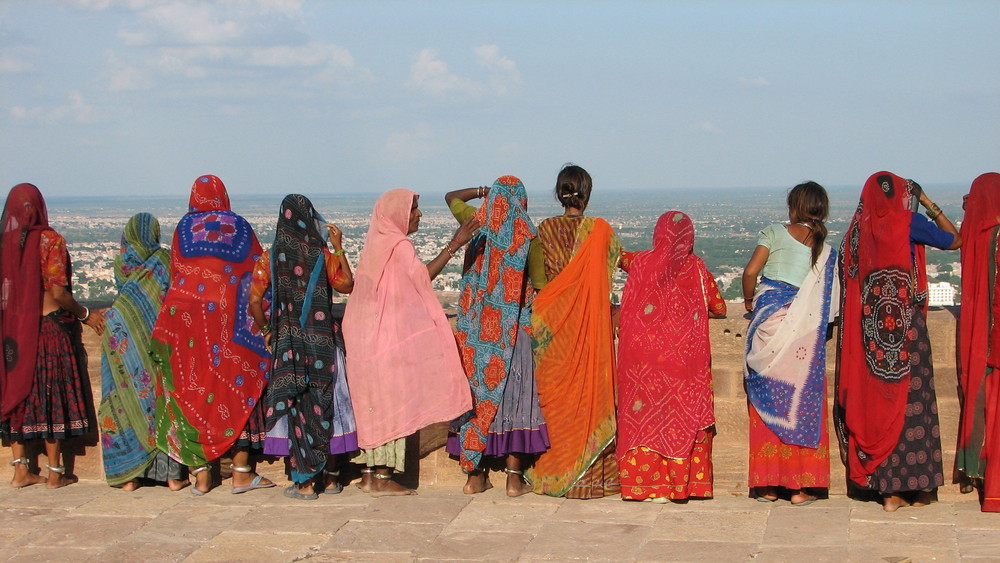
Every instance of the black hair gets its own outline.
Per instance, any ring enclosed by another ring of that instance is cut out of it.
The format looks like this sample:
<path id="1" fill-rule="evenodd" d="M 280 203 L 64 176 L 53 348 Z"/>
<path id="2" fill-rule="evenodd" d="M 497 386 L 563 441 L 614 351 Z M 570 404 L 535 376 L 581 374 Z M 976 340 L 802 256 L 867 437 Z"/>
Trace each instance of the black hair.
<path id="1" fill-rule="evenodd" d="M 592 179 L 588 172 L 580 166 L 568 163 L 559 172 L 554 192 L 557 200 L 565 208 L 571 207 L 584 210 L 588 205 L 592 189 Z"/>
<path id="2" fill-rule="evenodd" d="M 812 265 L 815 266 L 828 233 L 827 227 L 824 222 L 829 212 L 829 199 L 825 189 L 819 184 L 813 181 L 808 181 L 795 186 L 788 192 L 787 201 L 790 219 L 796 223 L 807 223 L 811 226 L 812 246 Z"/>

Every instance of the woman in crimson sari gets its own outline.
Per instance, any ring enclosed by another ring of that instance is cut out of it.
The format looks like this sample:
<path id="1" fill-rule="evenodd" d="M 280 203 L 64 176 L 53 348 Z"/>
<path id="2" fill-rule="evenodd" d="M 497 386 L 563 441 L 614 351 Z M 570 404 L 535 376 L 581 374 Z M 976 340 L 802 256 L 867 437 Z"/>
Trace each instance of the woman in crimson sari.
<path id="1" fill-rule="evenodd" d="M 76 482 L 76 478 L 68 475 L 61 461 L 62 440 L 86 434 L 90 429 L 87 411 L 89 387 L 85 387 L 86 355 L 82 350 L 78 320 L 102 334 L 104 327 L 102 311 L 92 311 L 76 302 L 72 293 L 72 269 L 65 239 L 49 227 L 46 203 L 36 186 L 20 183 L 9 192 L 3 212 L 0 246 L 0 274 L 2 278 L 3 298 L 0 302 L 0 335 L 5 361 L 0 362 L 0 434 L 12 449 L 14 473 L 11 485 L 16 488 L 44 482 L 48 488 L 57 488 Z M 47 480 L 31 471 L 24 442 L 37 439 L 45 440 Z"/>
<path id="2" fill-rule="evenodd" d="M 533 305 L 532 324 L 538 394 L 551 444 L 550 449 L 538 457 L 534 465 L 525 475 L 536 493 L 573 498 L 598 498 L 618 493 L 620 489 L 614 443 L 616 430 L 615 407 L 616 368 L 609 285 L 621 257 L 621 246 L 610 225 L 603 219 L 583 215 L 590 198 L 592 183 L 590 175 L 580 166 L 567 165 L 558 173 L 555 196 L 565 209 L 563 215 L 547 219 L 539 225 L 529 253 L 529 275 L 534 286 L 540 290 Z"/>
<path id="3" fill-rule="evenodd" d="M 711 446 L 715 433 L 708 317 L 724 318 L 727 309 L 715 282 L 701 258 L 693 253 L 694 227 L 689 217 L 678 211 L 670 211 L 660 217 L 654 230 L 652 250 L 627 254 L 629 276 L 623 294 L 620 314 L 617 454 L 623 499 L 663 502 L 694 497 L 709 498 L 713 496 Z"/>
<path id="4" fill-rule="evenodd" d="M 961 252 L 962 274 L 962 299 L 960 321 L 959 378 L 962 403 L 956 459 L 956 478 L 962 485 L 963 492 L 970 492 L 975 488 L 980 488 L 981 508 L 983 512 L 1000 512 L 1000 370 L 1000 323 L 997 318 L 1000 313 L 1000 280 L 997 276 L 998 236 L 1000 229 L 1000 174 L 992 172 L 979 176 L 973 183 L 964 205 L 966 211 L 961 230 L 963 245 Z"/>
<path id="5" fill-rule="evenodd" d="M 926 322 L 927 292 L 924 245 L 956 250 L 963 243 L 956 228 L 916 183 L 887 172 L 879 172 L 869 177 L 841 247 L 842 320 L 839 346 L 835 420 L 850 482 L 882 494 L 884 510 L 892 512 L 905 505 L 922 506 L 934 500 L 937 487 L 944 484 L 932 358 Z M 915 212 L 919 201 L 927 210 L 927 218 Z"/>
<path id="6" fill-rule="evenodd" d="M 156 428 L 158 446 L 174 459 L 192 468 L 196 481 L 191 493 L 204 496 L 212 486 L 210 463 L 232 450 L 233 494 L 275 485 L 256 473 L 249 463 L 250 451 L 263 449 L 265 426 L 261 403 L 269 355 L 248 311 L 252 269 L 262 250 L 250 224 L 231 210 L 229 196 L 220 178 L 207 174 L 196 179 L 192 187 L 188 212 L 180 221 L 174 233 L 171 255 L 171 285 L 153 330 L 151 351 L 158 370 Z"/>

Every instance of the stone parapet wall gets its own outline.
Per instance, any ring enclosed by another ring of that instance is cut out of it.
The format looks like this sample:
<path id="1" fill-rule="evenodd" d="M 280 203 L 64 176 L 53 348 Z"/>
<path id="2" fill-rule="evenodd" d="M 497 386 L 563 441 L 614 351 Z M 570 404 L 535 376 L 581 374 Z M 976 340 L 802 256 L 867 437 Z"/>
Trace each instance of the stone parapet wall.
<path id="1" fill-rule="evenodd" d="M 712 346 L 715 401 L 718 435 L 714 443 L 714 453 L 716 494 L 745 494 L 746 486 L 748 429 L 747 424 L 746 397 L 742 383 L 742 360 L 748 319 L 735 315 L 725 319 L 712 319 L 709 324 Z M 955 362 L 957 311 L 952 308 L 932 310 L 927 318 L 934 358 L 946 482 L 941 494 L 957 494 L 957 486 L 951 484 L 959 410 Z M 462 485 L 465 479 L 456 461 L 449 459 L 443 448 L 447 424 L 439 424 L 426 429 L 411 441 L 410 481 L 419 480 L 420 484 Z M 95 434 L 88 441 L 74 440 L 68 444 L 67 464 L 81 479 L 103 479 L 103 473 L 100 448 Z M 85 329 L 85 344 L 90 357 L 90 376 L 96 402 L 100 400 L 100 342 L 91 330 Z M 844 493 L 846 488 L 843 465 L 840 461 L 836 438 L 831 424 L 831 494 Z M 834 338 L 828 345 L 828 394 L 832 397 L 836 349 Z M 4 477 L 10 479 L 11 467 L 5 463 L 0 465 Z M 42 455 L 39 460 L 43 466 L 45 461 Z"/>

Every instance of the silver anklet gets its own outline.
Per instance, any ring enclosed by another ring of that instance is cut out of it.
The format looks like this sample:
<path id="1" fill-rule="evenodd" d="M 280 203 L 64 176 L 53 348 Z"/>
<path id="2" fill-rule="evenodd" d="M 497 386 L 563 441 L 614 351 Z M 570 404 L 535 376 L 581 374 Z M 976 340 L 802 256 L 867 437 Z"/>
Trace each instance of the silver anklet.
<path id="1" fill-rule="evenodd" d="M 54 467 L 46 463 L 45 467 L 51 472 L 57 473 L 60 474 L 64 474 L 66 470 L 65 466 L 60 466 Z"/>
<path id="2" fill-rule="evenodd" d="M 11 466 L 15 466 L 19 464 L 23 464 L 27 467 L 28 467 L 30 462 L 29 458 L 25 457 L 21 457 L 12 460 L 9 462 Z"/>
<path id="3" fill-rule="evenodd" d="M 235 472 L 244 473 L 252 473 L 254 469 L 250 466 L 235 466 L 235 464 L 231 464 L 230 469 Z"/>

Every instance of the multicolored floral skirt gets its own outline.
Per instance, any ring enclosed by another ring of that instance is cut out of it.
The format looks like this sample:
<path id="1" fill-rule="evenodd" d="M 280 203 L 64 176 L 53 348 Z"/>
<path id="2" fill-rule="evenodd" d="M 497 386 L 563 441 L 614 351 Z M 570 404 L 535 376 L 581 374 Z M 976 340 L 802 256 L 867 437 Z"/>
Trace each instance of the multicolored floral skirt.
<path id="1" fill-rule="evenodd" d="M 90 389 L 84 389 L 79 362 L 79 348 L 75 347 L 71 332 L 77 319 L 63 310 L 57 310 L 41 318 L 35 377 L 30 393 L 26 399 L 3 424 L 2 434 L 5 441 L 23 441 L 35 439 L 63 439 L 88 433 L 89 427 L 85 394 Z"/>
<path id="2" fill-rule="evenodd" d="M 715 432 L 713 428 L 698 430 L 689 456 L 685 458 L 668 458 L 644 446 L 631 449 L 619 465 L 622 500 L 643 500 L 655 498 L 664 498 L 672 500 L 682 500 L 690 497 L 713 498 L 713 479 L 712 444 Z"/>

